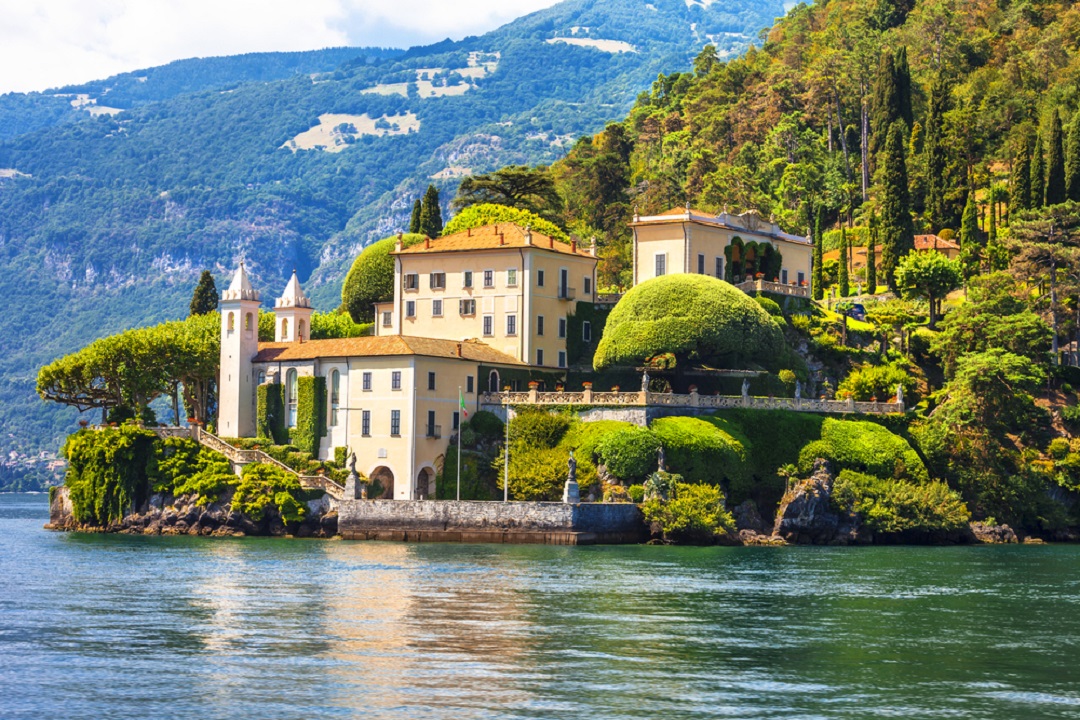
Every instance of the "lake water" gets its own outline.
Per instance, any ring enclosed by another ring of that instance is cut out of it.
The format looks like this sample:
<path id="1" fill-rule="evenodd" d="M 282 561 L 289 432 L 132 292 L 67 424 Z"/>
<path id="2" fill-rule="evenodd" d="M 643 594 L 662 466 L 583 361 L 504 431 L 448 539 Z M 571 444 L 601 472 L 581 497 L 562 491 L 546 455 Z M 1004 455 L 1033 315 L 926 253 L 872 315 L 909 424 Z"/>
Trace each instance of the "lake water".
<path id="1" fill-rule="evenodd" d="M 0 495 L 0 719 L 31 718 L 567 718 L 1080 718 L 1080 547 L 860 548 L 715 548 L 414 545 L 311 540 L 167 538 L 61 534 L 44 531 L 48 499 L 42 495 Z"/>

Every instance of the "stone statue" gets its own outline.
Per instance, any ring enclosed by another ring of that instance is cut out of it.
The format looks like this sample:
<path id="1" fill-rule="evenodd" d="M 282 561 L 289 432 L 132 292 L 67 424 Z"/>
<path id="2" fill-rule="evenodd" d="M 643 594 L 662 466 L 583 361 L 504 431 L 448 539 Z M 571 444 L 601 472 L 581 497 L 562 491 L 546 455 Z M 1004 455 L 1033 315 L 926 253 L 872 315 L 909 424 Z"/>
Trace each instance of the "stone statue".
<path id="1" fill-rule="evenodd" d="M 657 453 L 658 465 L 658 471 L 666 471 L 666 467 L 665 450 L 662 444 L 658 449 Z"/>
<path id="2" fill-rule="evenodd" d="M 797 380 L 795 388 L 795 399 L 797 400 L 801 399 L 801 394 L 802 390 L 801 381 Z"/>
<path id="3" fill-rule="evenodd" d="M 648 392 L 649 384 L 649 376 L 647 370 L 644 370 L 642 377 L 642 386 L 641 390 L 644 394 L 644 392 Z"/>
<path id="4" fill-rule="evenodd" d="M 347 465 L 350 471 L 350 475 L 357 475 L 356 466 L 356 462 L 357 460 L 355 452 L 350 449 L 350 453 L 347 459 Z"/>
<path id="5" fill-rule="evenodd" d="M 572 449 L 568 461 L 568 477 L 564 487 L 563 502 L 567 504 L 580 504 L 580 492 L 578 484 L 576 480 L 576 471 L 577 463 Z"/>
<path id="6" fill-rule="evenodd" d="M 750 384 L 748 378 L 744 378 L 741 391 L 743 397 L 745 398 L 749 397 Z"/>
<path id="7" fill-rule="evenodd" d="M 903 405 L 904 401 L 903 389 L 902 384 L 898 384 L 896 394 L 897 403 Z"/>
<path id="8" fill-rule="evenodd" d="M 356 462 L 357 460 L 355 452 L 350 449 L 350 453 L 346 461 L 349 472 L 346 482 L 345 489 L 345 497 L 353 499 L 366 499 L 367 484 L 362 481 L 356 469 Z"/>

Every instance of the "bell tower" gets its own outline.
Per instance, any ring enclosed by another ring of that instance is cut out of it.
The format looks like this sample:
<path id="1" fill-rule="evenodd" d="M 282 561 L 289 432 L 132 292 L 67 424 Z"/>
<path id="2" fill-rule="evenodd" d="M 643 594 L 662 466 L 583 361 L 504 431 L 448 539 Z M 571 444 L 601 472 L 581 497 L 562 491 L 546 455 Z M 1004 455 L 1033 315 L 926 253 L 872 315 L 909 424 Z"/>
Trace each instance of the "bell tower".
<path id="1" fill-rule="evenodd" d="M 310 339 L 310 322 L 313 311 L 309 298 L 304 295 L 296 274 L 294 270 L 282 296 L 276 300 L 274 312 L 275 316 L 275 342 L 305 342 Z"/>
<path id="2" fill-rule="evenodd" d="M 219 306 L 221 318 L 221 347 L 220 352 L 218 434 L 227 437 L 252 437 L 256 434 L 255 419 L 256 398 L 252 362 L 258 351 L 258 325 L 259 293 L 253 289 L 242 261 L 227 290 L 223 292 Z"/>

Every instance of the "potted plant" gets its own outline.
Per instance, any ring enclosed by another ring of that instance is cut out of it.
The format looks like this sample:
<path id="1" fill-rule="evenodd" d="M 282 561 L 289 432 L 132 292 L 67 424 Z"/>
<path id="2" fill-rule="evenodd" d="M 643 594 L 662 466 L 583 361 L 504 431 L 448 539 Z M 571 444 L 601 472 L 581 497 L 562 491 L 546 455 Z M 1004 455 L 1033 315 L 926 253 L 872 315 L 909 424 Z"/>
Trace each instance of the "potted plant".
<path id="1" fill-rule="evenodd" d="M 89 421 L 85 419 L 79 419 L 78 424 L 81 428 L 85 428 L 89 425 Z"/>
<path id="2" fill-rule="evenodd" d="M 591 390 L 594 384 L 590 381 L 584 381 L 582 384 L 584 389 L 587 390 Z"/>
<path id="3" fill-rule="evenodd" d="M 619 385 L 613 385 L 611 389 L 612 394 L 613 393 L 617 393 L 621 390 L 620 389 Z"/>
<path id="4" fill-rule="evenodd" d="M 533 380 L 529 381 L 528 386 L 530 390 L 534 390 L 538 389 L 539 385 L 539 381 L 538 381 Z"/>
<path id="5" fill-rule="evenodd" d="M 565 387 L 563 383 L 557 383 L 556 386 L 556 392 L 564 392 Z"/>
<path id="6" fill-rule="evenodd" d="M 698 392 L 698 386 L 692 383 L 689 387 L 689 393 L 694 394 Z"/>

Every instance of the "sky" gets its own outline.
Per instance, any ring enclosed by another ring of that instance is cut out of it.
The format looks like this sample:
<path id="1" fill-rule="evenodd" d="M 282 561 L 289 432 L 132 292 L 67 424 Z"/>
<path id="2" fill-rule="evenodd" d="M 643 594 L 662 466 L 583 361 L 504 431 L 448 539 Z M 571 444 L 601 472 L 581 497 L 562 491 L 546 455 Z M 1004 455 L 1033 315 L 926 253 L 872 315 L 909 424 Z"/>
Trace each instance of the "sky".
<path id="1" fill-rule="evenodd" d="M 486 32 L 515 18 L 555 4 L 558 0 L 0 0 L 0 93 L 39 91 L 159 65 L 178 59 L 268 51 L 296 51 L 338 46 L 406 47 Z"/>

